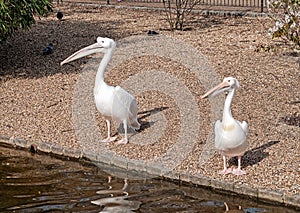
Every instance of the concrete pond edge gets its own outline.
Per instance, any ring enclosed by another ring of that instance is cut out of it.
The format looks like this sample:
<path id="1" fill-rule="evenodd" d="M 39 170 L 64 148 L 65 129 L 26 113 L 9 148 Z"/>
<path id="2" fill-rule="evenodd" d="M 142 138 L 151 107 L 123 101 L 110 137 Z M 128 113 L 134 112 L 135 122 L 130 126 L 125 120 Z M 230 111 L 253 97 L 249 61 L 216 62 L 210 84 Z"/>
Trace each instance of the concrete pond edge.
<path id="1" fill-rule="evenodd" d="M 103 155 L 99 155 L 91 151 L 82 151 L 82 150 L 63 147 L 59 144 L 51 144 L 47 142 L 29 141 L 18 138 L 2 136 L 0 134 L 0 143 L 8 145 L 15 148 L 22 148 L 34 152 L 48 154 L 69 158 L 76 160 L 85 159 L 92 162 L 97 165 L 98 164 L 107 168 L 111 167 L 115 167 L 137 175 L 148 174 L 144 177 L 158 177 L 177 183 L 202 187 L 206 187 L 222 193 L 229 193 L 244 196 L 264 202 L 282 205 L 300 210 L 300 194 L 286 194 L 280 191 L 264 189 L 265 188 L 253 188 L 241 184 L 237 184 L 230 182 L 226 182 L 216 179 L 212 179 L 200 174 L 193 174 L 175 171 L 165 171 L 161 168 L 147 165 L 141 165 L 140 161 L 132 162 L 122 162 L 118 159 Z"/>

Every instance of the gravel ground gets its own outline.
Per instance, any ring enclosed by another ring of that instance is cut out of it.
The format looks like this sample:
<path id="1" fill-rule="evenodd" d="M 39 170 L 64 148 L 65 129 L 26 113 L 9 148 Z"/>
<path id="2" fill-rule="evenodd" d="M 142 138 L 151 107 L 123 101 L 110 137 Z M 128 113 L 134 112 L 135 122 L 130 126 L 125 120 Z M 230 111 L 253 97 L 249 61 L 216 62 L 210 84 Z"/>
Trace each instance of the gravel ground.
<path id="1" fill-rule="evenodd" d="M 75 133 L 72 117 L 73 98 L 76 84 L 81 75 L 84 65 L 88 63 L 89 58 L 85 58 L 61 67 L 59 63 L 71 54 L 81 48 L 95 42 L 97 36 L 106 36 L 117 40 L 136 35 L 145 35 L 152 28 L 161 34 L 184 41 L 206 56 L 212 68 L 220 77 L 219 81 L 226 76 L 234 76 L 241 82 L 241 89 L 236 92 L 232 107 L 234 117 L 249 122 L 249 148 L 244 157 L 242 164 L 248 175 L 237 177 L 232 175 L 221 176 L 217 173 L 222 167 L 222 158 L 216 152 L 207 163 L 200 167 L 199 159 L 207 137 L 212 127 L 209 102 L 201 102 L 197 100 L 206 90 L 198 79 L 181 64 L 163 57 L 140 57 L 122 64 L 106 73 L 106 81 L 113 85 L 121 84 L 123 80 L 142 72 L 159 69 L 175 76 L 186 86 L 196 101 L 201 124 L 196 137 L 197 141 L 188 157 L 175 168 L 180 171 L 186 171 L 196 174 L 200 173 L 213 178 L 243 184 L 252 187 L 261 187 L 293 194 L 300 193 L 300 133 L 299 129 L 300 103 L 300 74 L 300 56 L 293 52 L 288 44 L 278 41 L 271 41 L 267 34 L 272 22 L 269 18 L 229 17 L 213 17 L 193 16 L 188 24 L 190 30 L 170 32 L 164 16 L 161 12 L 121 9 L 77 6 L 68 4 L 62 4 L 55 7 L 56 12 L 59 8 L 64 14 L 63 21 L 58 21 L 54 13 L 38 19 L 36 24 L 27 32 L 20 32 L 1 45 L 0 88 L 0 135 L 17 137 L 32 141 L 43 141 L 60 144 L 67 147 L 82 148 L 89 145 L 80 143 Z M 138 146 L 134 143 L 123 145 L 109 144 L 109 148 L 120 155 L 134 159 L 152 159 L 166 152 L 176 141 L 181 127 L 180 110 L 172 97 L 157 91 L 147 91 L 136 95 L 139 106 L 139 118 L 143 126 L 136 136 L 146 134 L 155 126 L 150 123 L 154 111 L 158 111 L 166 123 L 164 132 L 156 143 Z M 101 135 L 106 135 L 105 120 L 93 109 Z M 43 55 L 43 49 L 50 43 L 54 44 L 54 52 L 49 55 Z M 235 159 L 230 159 L 229 164 L 235 166 L 237 163 Z M 195 123 L 190 123 L 190 129 L 194 129 Z M 116 127 L 111 130 L 116 134 Z"/>

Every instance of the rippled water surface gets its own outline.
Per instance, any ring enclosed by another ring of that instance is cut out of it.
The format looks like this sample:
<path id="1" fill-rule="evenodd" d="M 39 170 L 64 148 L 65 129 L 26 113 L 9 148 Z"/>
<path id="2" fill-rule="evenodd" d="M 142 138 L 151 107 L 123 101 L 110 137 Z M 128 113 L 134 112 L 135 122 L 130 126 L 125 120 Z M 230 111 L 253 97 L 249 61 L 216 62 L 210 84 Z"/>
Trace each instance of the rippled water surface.
<path id="1" fill-rule="evenodd" d="M 238 197 L 215 194 L 208 190 L 200 188 L 184 186 L 156 179 L 143 179 L 125 178 L 127 174 L 123 171 L 111 168 L 109 174 L 102 170 L 108 171 L 106 166 L 97 167 L 92 164 L 59 159 L 46 155 L 32 154 L 26 151 L 13 149 L 0 145 L 0 212 L 114 212 L 204 212 L 208 213 L 225 212 L 227 205 L 231 211 L 238 212 L 297 212 L 291 209 L 275 206 L 260 204 L 251 200 L 246 200 Z M 120 174 L 121 178 L 114 177 L 110 174 Z"/>

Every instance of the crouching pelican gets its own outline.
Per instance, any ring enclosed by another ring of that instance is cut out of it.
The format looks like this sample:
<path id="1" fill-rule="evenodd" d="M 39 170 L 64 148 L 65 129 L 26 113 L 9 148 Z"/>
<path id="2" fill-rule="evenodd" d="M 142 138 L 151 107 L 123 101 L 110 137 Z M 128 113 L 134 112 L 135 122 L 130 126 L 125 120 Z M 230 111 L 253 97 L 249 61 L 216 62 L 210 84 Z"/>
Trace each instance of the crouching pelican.
<path id="1" fill-rule="evenodd" d="M 112 119 L 119 123 L 123 123 L 125 132 L 125 137 L 118 141 L 118 143 L 125 144 L 128 142 L 127 131 L 127 126 L 131 127 L 135 129 L 139 129 L 140 125 L 137 119 L 137 113 L 138 109 L 136 100 L 133 96 L 119 86 L 114 87 L 107 85 L 104 81 L 104 73 L 109 62 L 115 49 L 116 45 L 115 41 L 109 38 L 98 37 L 96 43 L 86 47 L 76 52 L 61 62 L 61 65 L 94 53 L 102 52 L 104 55 L 100 63 L 96 76 L 95 80 L 94 93 L 94 99 L 97 109 L 106 119 L 108 135 L 106 139 L 102 140 L 102 142 L 112 142 L 116 140 L 116 137 L 111 137 L 110 132 L 110 120 Z"/>
<path id="2" fill-rule="evenodd" d="M 241 169 L 241 157 L 246 150 L 248 145 L 247 142 L 248 129 L 248 125 L 244 120 L 242 123 L 234 119 L 232 115 L 230 106 L 236 89 L 240 87 L 238 80 L 232 77 L 227 77 L 217 86 L 210 90 L 201 97 L 201 99 L 216 95 L 224 91 L 228 91 L 228 94 L 226 98 L 223 112 L 223 116 L 222 121 L 218 120 L 215 124 L 215 145 L 216 149 L 220 152 L 223 157 L 224 165 L 224 169 L 218 174 L 227 174 L 232 173 L 236 175 L 242 175 L 247 173 Z M 238 156 L 238 168 L 232 170 L 231 168 L 227 169 L 226 162 L 226 156 L 231 157 Z"/>

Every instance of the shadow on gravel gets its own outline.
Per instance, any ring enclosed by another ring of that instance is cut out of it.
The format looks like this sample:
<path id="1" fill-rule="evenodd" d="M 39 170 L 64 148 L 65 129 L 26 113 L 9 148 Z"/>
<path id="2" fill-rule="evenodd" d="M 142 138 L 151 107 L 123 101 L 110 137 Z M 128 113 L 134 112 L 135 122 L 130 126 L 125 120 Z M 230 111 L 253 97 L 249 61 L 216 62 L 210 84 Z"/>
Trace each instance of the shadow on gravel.
<path id="1" fill-rule="evenodd" d="M 282 122 L 288 125 L 293 126 L 300 127 L 300 113 L 295 112 L 294 114 L 288 115 L 282 118 L 281 117 Z M 295 104 L 298 103 L 299 105 L 300 101 L 296 101 L 294 102 Z"/>
<path id="2" fill-rule="evenodd" d="M 281 141 L 269 141 L 269 142 L 263 145 L 252 149 L 246 152 L 242 158 L 242 163 L 243 167 L 252 166 L 260 162 L 264 159 L 270 155 L 266 152 L 264 150 L 280 142 Z M 229 161 L 229 165 L 237 165 L 237 158 L 231 158 Z"/>
<path id="3" fill-rule="evenodd" d="M 150 128 L 153 124 L 153 122 L 151 122 L 145 121 L 146 118 L 150 116 L 159 112 L 163 112 L 162 111 L 167 109 L 170 107 L 156 107 L 156 108 L 149 110 L 137 113 L 140 115 L 143 115 L 138 118 L 138 119 L 141 125 L 140 130 L 139 128 L 138 132 L 141 132 L 145 130 L 146 129 Z"/>
<path id="4" fill-rule="evenodd" d="M 59 73 L 67 73 L 80 71 L 80 65 L 82 61 L 73 63 L 72 66 L 67 66 L 61 67 L 60 62 L 73 53 L 83 47 L 95 43 L 97 36 L 110 37 L 114 39 L 118 39 L 122 36 L 116 32 L 118 26 L 123 24 L 115 21 L 106 22 L 100 21 L 91 21 L 67 19 L 63 21 L 54 20 L 42 21 L 38 21 L 29 31 L 20 31 L 0 45 L 0 78 L 4 79 L 15 78 L 37 78 L 45 76 L 52 75 Z M 44 49 L 50 44 L 53 44 L 53 52 L 49 54 L 43 54 Z M 89 59 L 87 58 L 81 59 L 86 61 Z M 78 64 L 78 66 L 73 64 Z"/>

